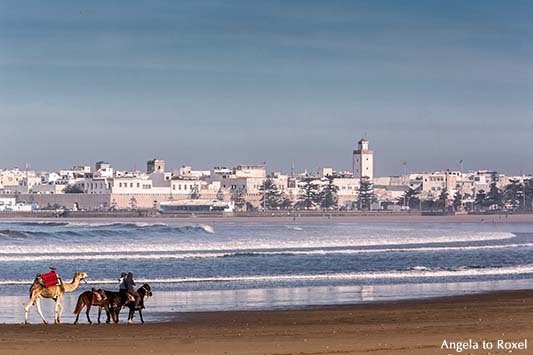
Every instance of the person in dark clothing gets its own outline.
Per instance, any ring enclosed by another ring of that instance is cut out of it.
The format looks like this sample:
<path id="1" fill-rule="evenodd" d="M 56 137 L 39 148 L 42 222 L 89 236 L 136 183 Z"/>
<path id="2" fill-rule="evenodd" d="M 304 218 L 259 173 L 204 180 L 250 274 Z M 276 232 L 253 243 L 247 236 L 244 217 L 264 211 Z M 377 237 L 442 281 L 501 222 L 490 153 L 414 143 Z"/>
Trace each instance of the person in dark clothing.
<path id="1" fill-rule="evenodd" d="M 137 291 L 134 289 L 135 283 L 133 279 L 133 275 L 130 271 L 127 275 L 124 283 L 126 288 L 126 292 L 131 295 L 134 299 L 136 309 L 140 307 L 140 305 L 141 298 Z"/>
<path id="2" fill-rule="evenodd" d="M 119 292 L 126 292 L 126 287 L 125 283 L 127 274 L 124 272 L 122 272 L 119 279 Z"/>

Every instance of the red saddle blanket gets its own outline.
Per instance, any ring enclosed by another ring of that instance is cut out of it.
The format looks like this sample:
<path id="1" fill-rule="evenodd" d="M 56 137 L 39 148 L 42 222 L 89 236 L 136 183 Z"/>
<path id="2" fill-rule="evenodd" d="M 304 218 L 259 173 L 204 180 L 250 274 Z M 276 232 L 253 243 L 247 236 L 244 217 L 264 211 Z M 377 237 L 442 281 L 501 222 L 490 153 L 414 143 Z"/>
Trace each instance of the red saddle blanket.
<path id="1" fill-rule="evenodd" d="M 52 272 L 41 274 L 41 277 L 43 281 L 45 287 L 47 288 L 51 286 L 57 285 L 59 282 L 56 272 L 52 271 Z"/>

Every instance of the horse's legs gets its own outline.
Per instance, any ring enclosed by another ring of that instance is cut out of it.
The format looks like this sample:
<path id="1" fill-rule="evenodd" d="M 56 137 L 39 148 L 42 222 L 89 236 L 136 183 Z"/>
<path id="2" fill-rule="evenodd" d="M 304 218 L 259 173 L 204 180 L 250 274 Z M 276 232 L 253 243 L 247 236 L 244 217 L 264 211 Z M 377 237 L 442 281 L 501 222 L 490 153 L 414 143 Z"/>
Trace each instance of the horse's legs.
<path id="1" fill-rule="evenodd" d="M 91 322 L 89 314 L 91 307 L 91 302 L 89 302 L 86 307 L 86 313 L 87 319 L 90 325 L 91 323 L 92 325 L 92 320 Z"/>
<path id="2" fill-rule="evenodd" d="M 141 322 L 141 323 L 145 323 L 144 322 L 142 314 L 142 309 L 140 309 L 138 310 Z"/>
<path id="3" fill-rule="evenodd" d="M 135 308 L 130 308 L 128 316 L 128 324 L 132 324 L 133 323 L 134 309 Z"/>
<path id="4" fill-rule="evenodd" d="M 99 307 L 99 318 L 102 308 L 103 307 L 106 312 L 106 324 L 109 324 L 110 322 L 110 311 L 109 307 L 107 303 L 104 303 L 104 305 Z"/>
<path id="5" fill-rule="evenodd" d="M 35 302 L 35 304 L 37 308 L 38 313 L 41 317 L 44 324 L 48 324 L 47 320 L 43 316 L 40 304 L 40 298 L 37 298 Z"/>
<path id="6" fill-rule="evenodd" d="M 81 307 L 79 309 L 77 314 L 75 313 L 76 314 L 76 318 L 74 324 L 77 324 L 79 319 L 79 316 L 82 310 L 85 306 L 85 302 L 82 301 L 82 297 L 80 296 L 79 300 L 78 298 L 78 302 L 79 304 L 81 300 Z M 76 309 L 75 310 L 76 312 Z"/>

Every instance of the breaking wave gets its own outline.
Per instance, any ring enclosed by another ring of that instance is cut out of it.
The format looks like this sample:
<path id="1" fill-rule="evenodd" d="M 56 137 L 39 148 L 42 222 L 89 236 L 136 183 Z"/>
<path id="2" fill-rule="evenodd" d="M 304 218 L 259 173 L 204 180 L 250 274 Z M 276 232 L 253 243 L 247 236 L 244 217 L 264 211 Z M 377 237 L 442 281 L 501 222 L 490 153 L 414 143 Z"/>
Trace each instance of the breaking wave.
<path id="1" fill-rule="evenodd" d="M 129 248 L 128 252 L 117 253 L 116 251 L 102 248 L 98 250 L 86 250 L 82 252 L 58 248 L 55 252 L 40 247 L 40 253 L 36 250 L 30 254 L 27 248 L 10 253 L 0 253 L 0 262 L 29 261 L 61 261 L 84 260 L 152 260 L 206 258 L 268 257 L 275 256 L 348 255 L 386 253 L 414 253 L 460 251 L 473 251 L 521 248 L 533 248 L 533 243 L 524 243 L 520 244 L 485 245 L 471 246 L 451 246 L 388 248 L 354 249 L 350 248 L 344 249 L 311 249 L 291 250 L 283 249 L 259 251 L 255 250 L 225 250 L 203 251 L 178 249 L 169 251 L 168 248 L 146 247 Z"/>
<path id="2" fill-rule="evenodd" d="M 269 282 L 292 281 L 348 280 L 358 281 L 381 279 L 397 280 L 404 279 L 429 278 L 491 276 L 519 275 L 528 274 L 533 274 L 533 264 L 508 267 L 491 267 L 485 268 L 477 266 L 466 266 L 446 269 L 436 268 L 430 268 L 419 266 L 406 270 L 398 270 L 379 272 L 363 272 L 320 274 L 313 274 L 291 275 L 286 274 L 280 275 L 265 275 L 201 277 L 152 278 L 144 279 L 139 279 L 137 283 L 166 284 L 193 283 L 228 282 Z M 20 285 L 31 284 L 33 279 L 25 280 L 1 280 L 0 285 Z M 118 282 L 114 279 L 104 279 L 94 280 L 88 279 L 88 284 L 94 285 L 101 284 L 115 284 Z"/>
<path id="3" fill-rule="evenodd" d="M 72 222 L 64 223 L 42 222 L 24 222 L 18 225 L 28 227 L 32 227 L 44 225 L 50 227 L 64 227 L 62 228 L 42 228 L 38 230 L 25 229 L 21 230 L 12 228 L 0 230 L 0 238 L 30 238 L 34 236 L 45 237 L 77 236 L 81 237 L 86 236 L 104 236 L 121 235 L 129 233 L 155 233 L 182 234 L 200 232 L 211 234 L 215 232 L 212 226 L 202 224 L 198 225 L 170 226 L 166 224 L 128 223 L 104 223 L 100 224 L 94 223 L 84 223 Z"/>

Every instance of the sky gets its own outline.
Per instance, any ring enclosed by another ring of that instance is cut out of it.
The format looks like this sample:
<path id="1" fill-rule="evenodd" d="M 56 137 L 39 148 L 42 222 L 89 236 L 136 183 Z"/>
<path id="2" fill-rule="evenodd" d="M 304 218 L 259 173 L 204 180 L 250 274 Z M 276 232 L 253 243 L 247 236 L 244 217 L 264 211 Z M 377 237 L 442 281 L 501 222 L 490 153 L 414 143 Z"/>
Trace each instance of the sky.
<path id="1" fill-rule="evenodd" d="M 24 167 L 27 162 L 32 168 L 51 170 L 106 160 L 119 169 L 144 169 L 147 159 L 162 158 L 170 168 L 186 164 L 198 169 L 266 162 L 269 171 L 289 171 L 292 163 L 297 170 L 333 167 L 338 170 L 351 170 L 352 152 L 361 137 L 366 137 L 375 153 L 375 175 L 399 175 L 405 161 L 409 171 L 456 170 L 463 159 L 465 169 L 494 169 L 508 174 L 533 173 L 533 4 L 529 1 L 374 1 L 274 1 L 8 1 L 0 0 L 0 167 Z"/>

